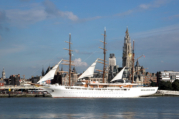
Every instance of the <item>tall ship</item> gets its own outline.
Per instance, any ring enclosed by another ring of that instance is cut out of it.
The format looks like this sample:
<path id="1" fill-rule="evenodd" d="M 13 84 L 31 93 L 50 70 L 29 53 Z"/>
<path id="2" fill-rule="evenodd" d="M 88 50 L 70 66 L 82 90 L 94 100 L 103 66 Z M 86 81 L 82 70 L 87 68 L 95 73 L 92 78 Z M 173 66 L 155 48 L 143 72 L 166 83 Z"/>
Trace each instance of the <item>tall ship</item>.
<path id="1" fill-rule="evenodd" d="M 62 85 L 57 84 L 59 83 L 53 84 L 47 84 L 45 83 L 47 80 L 51 80 L 55 77 L 54 76 L 59 64 L 63 61 L 65 61 L 63 59 L 54 66 L 43 78 L 38 81 L 38 84 L 39 88 L 46 90 L 47 92 L 51 94 L 53 98 L 130 98 L 135 97 L 148 96 L 156 93 L 158 89 L 158 87 L 144 87 L 134 83 L 128 82 L 127 81 L 122 79 L 123 72 L 125 68 L 125 67 L 109 82 L 111 83 L 104 83 L 104 79 L 106 71 L 106 61 L 105 59 L 106 51 L 105 47 L 106 41 L 105 42 L 106 36 L 106 28 L 104 31 L 104 41 L 102 41 L 104 45 L 103 50 L 104 55 L 104 59 L 103 60 L 98 58 L 82 75 L 78 77 L 78 80 L 74 86 L 70 85 L 71 79 L 71 67 L 72 63 L 71 58 L 71 34 L 69 34 L 69 44 L 69 49 L 65 49 L 69 51 L 69 60 L 64 62 L 68 62 L 69 68 L 69 73 L 68 71 L 69 77 L 69 84 L 68 86 Z M 102 61 L 103 67 L 103 83 L 99 83 L 98 81 L 91 81 L 90 78 L 93 77 L 96 64 L 97 64 L 98 60 Z M 117 80 L 123 80 L 123 83 L 116 82 L 114 81 L 119 81 Z"/>

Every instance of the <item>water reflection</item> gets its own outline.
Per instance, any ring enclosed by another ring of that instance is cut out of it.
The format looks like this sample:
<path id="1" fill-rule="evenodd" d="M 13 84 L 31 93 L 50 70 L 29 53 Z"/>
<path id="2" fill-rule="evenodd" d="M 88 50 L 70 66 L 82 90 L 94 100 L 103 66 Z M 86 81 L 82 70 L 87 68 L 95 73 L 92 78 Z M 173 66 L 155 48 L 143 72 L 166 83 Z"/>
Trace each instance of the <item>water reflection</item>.
<path id="1" fill-rule="evenodd" d="M 91 113 L 87 114 L 82 113 L 76 114 L 58 114 L 52 113 L 44 114 L 46 113 L 38 114 L 32 114 L 34 115 L 27 114 L 23 114 L 9 115 L 5 115 L 1 114 L 0 117 L 0 119 L 6 119 L 10 118 L 14 119 L 15 118 L 22 119 L 26 119 L 31 118 L 29 119 L 39 118 L 43 119 L 48 118 L 59 118 L 74 119 L 79 118 L 90 119 L 94 118 L 107 119 L 111 118 L 112 119 L 118 118 L 119 119 L 145 119 L 143 118 L 152 119 L 166 119 L 177 118 L 179 115 L 179 114 L 169 113 L 141 113 L 127 112 L 123 112 L 125 113 L 111 114 L 95 114 Z"/>
<path id="2" fill-rule="evenodd" d="M 151 119 L 163 119 L 178 118 L 179 116 L 179 110 L 178 97 L 159 97 L 155 98 L 143 98 L 121 99 L 60 99 L 46 98 L 48 99 L 42 98 L 11 98 L 13 99 L 0 98 L 0 119 L 15 118 L 23 118 L 21 119 L 28 118 L 43 118 L 41 119 L 47 118 L 51 119 L 52 118 L 68 118 L 66 119 L 83 118 L 87 119 L 96 118 L 109 119 L 109 118 L 113 119 L 117 118 L 118 119 L 142 119 L 146 118 Z"/>

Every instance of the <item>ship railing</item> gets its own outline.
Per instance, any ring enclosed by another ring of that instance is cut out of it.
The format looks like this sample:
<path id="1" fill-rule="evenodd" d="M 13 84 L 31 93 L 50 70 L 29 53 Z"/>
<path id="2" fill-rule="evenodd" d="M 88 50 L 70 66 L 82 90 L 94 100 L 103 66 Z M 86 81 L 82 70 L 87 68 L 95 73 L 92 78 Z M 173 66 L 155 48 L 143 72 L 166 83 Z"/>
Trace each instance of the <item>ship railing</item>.
<path id="1" fill-rule="evenodd" d="M 91 90 L 104 91 L 104 90 L 109 91 L 120 91 L 118 90 L 125 91 L 129 91 L 131 89 L 127 88 L 120 88 L 116 89 L 112 88 L 87 88 L 83 87 L 85 88 L 81 87 L 83 88 L 76 87 L 72 87 L 68 86 L 64 88 L 68 89 L 72 89 L 83 90 Z"/>

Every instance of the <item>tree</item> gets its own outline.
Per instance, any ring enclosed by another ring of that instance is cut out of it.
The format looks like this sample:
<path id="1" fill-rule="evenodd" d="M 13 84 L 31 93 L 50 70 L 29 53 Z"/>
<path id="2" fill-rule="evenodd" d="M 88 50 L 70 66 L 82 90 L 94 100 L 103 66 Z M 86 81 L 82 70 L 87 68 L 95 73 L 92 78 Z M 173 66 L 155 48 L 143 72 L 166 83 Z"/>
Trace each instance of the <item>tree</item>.
<path id="1" fill-rule="evenodd" d="M 159 87 L 160 90 L 172 90 L 173 88 L 172 87 L 172 83 L 170 81 L 164 82 L 166 81 L 161 81 Z"/>
<path id="2" fill-rule="evenodd" d="M 179 80 L 175 80 L 172 84 L 173 89 L 179 91 Z"/>
<path id="3" fill-rule="evenodd" d="M 157 86 L 157 83 L 152 81 L 153 80 L 149 80 L 151 81 L 150 86 Z"/>

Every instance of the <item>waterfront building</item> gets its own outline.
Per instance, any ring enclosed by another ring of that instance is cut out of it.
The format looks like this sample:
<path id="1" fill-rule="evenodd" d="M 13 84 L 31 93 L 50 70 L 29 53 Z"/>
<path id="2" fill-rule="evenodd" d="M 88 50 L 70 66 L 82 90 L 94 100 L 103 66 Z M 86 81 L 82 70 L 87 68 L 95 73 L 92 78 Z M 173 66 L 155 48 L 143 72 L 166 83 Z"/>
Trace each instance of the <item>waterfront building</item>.
<path id="1" fill-rule="evenodd" d="M 19 83 L 20 79 L 20 74 L 16 75 L 12 75 L 9 77 L 10 81 L 10 85 L 20 85 L 20 81 Z"/>
<path id="2" fill-rule="evenodd" d="M 143 84 L 147 86 L 148 86 L 153 82 L 158 83 L 157 76 L 157 74 L 148 72 L 143 73 L 145 74 L 143 78 Z"/>
<path id="3" fill-rule="evenodd" d="M 32 77 L 28 80 L 31 81 L 32 83 L 36 83 L 43 77 L 41 76 L 30 76 Z"/>
<path id="4" fill-rule="evenodd" d="M 61 73 L 62 79 L 62 85 L 68 85 L 69 83 L 69 77 L 68 79 L 69 75 L 68 73 L 63 73 L 62 75 Z M 71 79 L 70 83 L 71 85 L 75 85 L 76 81 L 77 83 L 78 75 L 76 74 L 71 74 Z"/>
<path id="5" fill-rule="evenodd" d="M 96 82 L 103 83 L 103 73 L 98 71 L 95 71 L 93 75 L 94 76 L 90 78 L 90 81 L 95 81 Z M 108 77 L 108 73 L 105 74 L 104 82 L 107 83 L 108 81 L 107 82 Z"/>
<path id="6" fill-rule="evenodd" d="M 179 72 L 175 71 L 163 70 L 165 71 L 161 71 L 157 72 L 158 76 L 159 77 L 157 77 L 159 81 L 167 81 L 174 82 L 175 80 L 179 80 Z"/>
<path id="7" fill-rule="evenodd" d="M 4 86 L 4 81 L 2 80 L 0 80 L 0 86 Z"/>
<path id="8" fill-rule="evenodd" d="M 145 74 L 145 69 L 143 68 L 144 67 L 139 65 L 139 62 L 138 59 L 134 68 L 134 81 L 132 81 L 140 85 L 143 85 L 143 82 Z"/>
<path id="9" fill-rule="evenodd" d="M 60 71 L 59 68 L 59 66 L 58 66 L 56 71 L 55 74 L 54 79 L 51 80 L 51 83 L 50 81 L 46 81 L 46 83 L 50 83 L 53 84 L 57 83 L 61 85 L 68 85 L 69 83 L 69 77 L 68 79 L 69 75 L 67 71 L 63 71 L 63 69 L 62 67 Z M 75 85 L 76 81 L 77 83 L 78 75 L 76 71 L 75 67 L 73 67 L 71 74 L 71 80 L 70 84 L 73 85 Z M 46 72 L 47 74 L 48 72 L 51 68 L 52 67 L 50 67 L 49 66 Z"/>
<path id="10" fill-rule="evenodd" d="M 138 60 L 137 59 L 136 65 L 134 67 L 134 82 L 140 85 L 144 85 L 148 86 L 152 83 L 150 82 L 153 82 L 157 83 L 157 77 L 155 73 L 146 72 L 143 66 L 140 65 Z"/>

